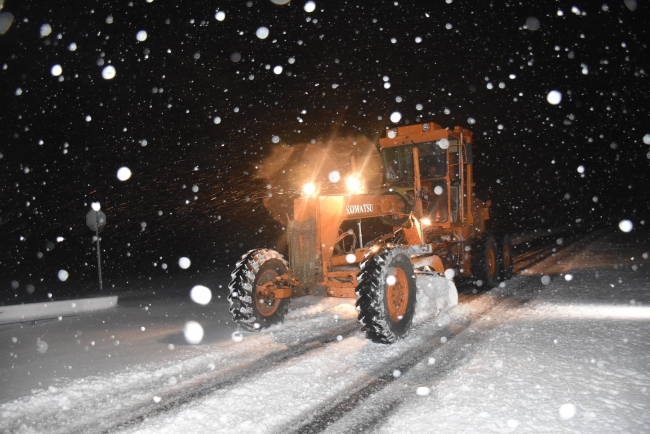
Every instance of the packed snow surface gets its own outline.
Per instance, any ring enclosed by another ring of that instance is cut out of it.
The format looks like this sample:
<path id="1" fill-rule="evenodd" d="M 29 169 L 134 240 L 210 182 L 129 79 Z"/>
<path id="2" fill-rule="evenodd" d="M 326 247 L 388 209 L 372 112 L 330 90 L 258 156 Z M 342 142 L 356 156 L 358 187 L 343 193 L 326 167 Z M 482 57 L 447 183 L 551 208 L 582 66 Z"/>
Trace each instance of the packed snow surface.
<path id="1" fill-rule="evenodd" d="M 0 432 L 114 432 L 145 433 L 325 431 L 334 433 L 367 431 L 384 433 L 587 432 L 650 432 L 650 340 L 650 311 L 648 242 L 635 233 L 617 231 L 593 234 L 530 266 L 517 267 L 518 275 L 494 290 L 476 292 L 467 284 L 461 284 L 458 305 L 431 306 L 422 287 L 417 296 L 429 312 L 419 310 L 409 336 L 390 346 L 368 341 L 357 325 L 354 300 L 310 297 L 295 299 L 285 322 L 258 333 L 239 332 L 230 320 L 224 293 L 214 289 L 212 300 L 205 306 L 190 301 L 188 287 L 181 298 L 158 299 L 151 295 L 133 299 L 114 311 L 29 326 L 0 329 L 1 359 Z M 191 320 L 205 332 L 199 345 L 190 345 L 183 335 Z M 203 284 L 213 289 L 227 284 L 227 276 Z M 41 384 L 29 391 L 19 384 L 34 382 L 35 376 Z M 436 292 L 448 289 L 440 280 Z"/>

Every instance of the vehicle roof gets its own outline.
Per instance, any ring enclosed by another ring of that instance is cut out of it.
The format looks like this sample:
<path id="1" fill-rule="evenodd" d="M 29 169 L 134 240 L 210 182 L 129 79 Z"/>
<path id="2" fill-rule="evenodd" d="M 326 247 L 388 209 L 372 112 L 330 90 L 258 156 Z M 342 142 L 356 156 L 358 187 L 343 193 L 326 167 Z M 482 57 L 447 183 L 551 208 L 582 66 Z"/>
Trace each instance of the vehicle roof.
<path id="1" fill-rule="evenodd" d="M 461 134 L 465 143 L 470 144 L 473 142 L 473 133 L 469 130 L 456 125 L 452 131 L 432 122 L 427 123 L 415 124 L 391 128 L 387 128 L 387 137 L 379 139 L 379 145 L 380 149 L 409 145 L 439 140 L 444 138 L 450 140 L 460 140 Z M 396 135 L 392 138 L 388 137 L 389 131 L 394 131 Z"/>

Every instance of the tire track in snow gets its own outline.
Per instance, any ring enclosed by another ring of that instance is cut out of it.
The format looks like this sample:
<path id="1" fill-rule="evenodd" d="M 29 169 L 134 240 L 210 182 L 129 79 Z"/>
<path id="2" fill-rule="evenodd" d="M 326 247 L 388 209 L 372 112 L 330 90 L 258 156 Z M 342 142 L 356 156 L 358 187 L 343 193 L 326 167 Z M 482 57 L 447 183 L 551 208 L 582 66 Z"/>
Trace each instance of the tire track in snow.
<path id="1" fill-rule="evenodd" d="M 498 307 L 505 305 L 507 309 L 527 303 L 529 299 L 495 299 L 494 294 L 489 291 L 475 298 L 470 304 L 477 304 L 476 309 L 467 316 L 462 315 L 453 317 L 450 326 L 442 328 L 434 328 L 419 339 L 421 345 L 414 345 L 375 369 L 369 380 L 351 387 L 352 391 L 349 395 L 335 398 L 309 415 L 302 415 L 274 432 L 281 433 L 317 433 L 333 427 L 336 421 L 346 418 L 361 406 L 365 406 L 368 399 L 390 386 L 403 375 L 439 350 L 445 351 L 448 346 L 440 342 L 442 335 L 449 340 L 454 339 Z M 365 430 L 375 425 L 378 419 L 405 396 L 399 394 L 389 403 L 382 401 L 373 404 L 373 408 L 363 408 L 364 418 L 360 426 L 354 426 L 354 430 Z M 455 353 L 445 365 L 445 369 L 440 371 L 438 375 L 445 376 L 459 366 L 464 358 Z M 333 430 L 332 432 L 350 432 L 351 426 L 346 426 L 342 431 Z M 399 377 L 392 374 L 396 370 L 400 371 Z M 407 393 L 413 394 L 410 388 Z"/>
<path id="2" fill-rule="evenodd" d="M 547 238 L 547 242 L 551 242 L 553 244 L 544 246 L 540 248 L 516 255 L 515 260 L 515 272 L 520 274 L 540 264 L 549 258 L 559 254 L 559 253 L 568 249 L 571 250 L 580 244 L 580 248 L 584 242 L 590 242 L 602 235 L 602 230 L 595 232 L 591 232 L 586 234 L 582 233 L 576 234 L 571 233 L 564 235 L 569 238 L 564 240 L 562 244 L 557 244 L 557 240 L 563 238 L 561 237 L 550 239 Z"/>
<path id="3" fill-rule="evenodd" d="M 352 393 L 344 397 L 337 397 L 310 415 L 298 418 L 275 432 L 290 433 L 305 433 L 367 431 L 375 427 L 405 400 L 412 397 L 413 389 L 401 390 L 391 386 L 400 378 L 393 375 L 395 368 L 403 374 L 422 364 L 425 359 L 437 354 L 444 362 L 441 369 L 437 368 L 431 379 L 435 382 L 447 376 L 468 361 L 468 357 L 476 353 L 476 344 L 481 341 L 481 333 L 471 333 L 466 330 L 481 326 L 481 328 L 494 328 L 498 323 L 488 323 L 483 319 L 496 311 L 503 311 L 502 318 L 507 316 L 507 312 L 529 302 L 532 298 L 524 297 L 511 297 L 512 290 L 517 291 L 517 287 L 528 287 L 537 280 L 522 276 L 517 279 L 519 284 L 505 292 L 498 289 L 483 292 L 476 296 L 461 294 L 459 300 L 460 305 L 469 306 L 473 303 L 478 304 L 478 309 L 472 311 L 466 320 L 457 322 L 450 327 L 430 333 L 425 338 L 431 345 L 415 347 L 386 363 L 378 370 L 375 379 L 353 387 Z M 569 252 L 577 247 L 580 248 L 602 235 L 598 232 L 572 237 L 571 241 L 561 245 L 551 245 L 534 251 L 516 259 L 519 270 L 539 264 L 565 250 Z M 450 339 L 458 339 L 474 347 L 471 355 L 463 350 L 455 353 L 450 350 L 450 346 L 433 341 L 442 335 Z M 385 391 L 389 389 L 396 392 L 387 397 Z M 494 299 L 499 296 L 508 298 Z M 488 306 L 481 306 L 484 301 Z"/>
<path id="4" fill-rule="evenodd" d="M 166 404 L 162 406 L 148 401 L 146 405 L 131 411 L 126 415 L 114 420 L 109 427 L 105 427 L 99 432 L 107 434 L 116 432 L 133 427 L 147 419 L 176 409 L 185 404 L 209 395 L 216 391 L 251 379 L 275 368 L 287 360 L 306 354 L 337 340 L 338 335 L 345 338 L 361 331 L 356 320 L 348 320 L 343 322 L 337 327 L 329 329 L 323 333 L 289 345 L 286 350 L 273 352 L 242 369 L 238 369 L 234 372 L 228 373 L 218 372 L 206 382 L 205 379 L 198 379 L 183 391 L 173 390 L 159 396 L 165 400 Z M 91 426 L 78 427 L 74 432 L 83 433 L 93 432 Z"/>
<path id="5" fill-rule="evenodd" d="M 485 333 L 503 324 L 507 312 L 529 303 L 530 298 L 502 300 L 477 316 L 469 326 L 449 336 L 449 343 L 454 345 L 439 345 L 434 348 L 421 351 L 421 357 L 410 364 L 408 370 L 404 371 L 400 377 L 391 379 L 384 387 L 369 391 L 357 407 L 352 408 L 333 422 L 325 423 L 303 432 L 374 432 L 375 428 L 381 427 L 384 421 L 410 401 L 419 398 L 414 392 L 418 386 L 436 384 L 451 375 L 458 369 L 470 362 L 475 354 L 480 353 L 482 348 L 489 346 L 489 342 L 484 341 Z M 412 382 L 406 374 L 411 371 L 416 371 L 417 382 Z M 485 320 L 488 315 L 492 316 L 496 314 L 501 320 L 489 322 Z M 435 355 L 435 366 L 430 366 L 426 360 Z"/>
<path id="6" fill-rule="evenodd" d="M 507 300 L 496 300 L 509 294 L 498 294 L 498 291 L 485 291 L 476 296 L 462 295 L 461 302 L 465 305 L 470 305 L 474 302 L 479 305 L 469 318 L 455 318 L 453 323 L 448 327 L 443 328 L 439 327 L 418 339 L 420 345 L 414 345 L 379 366 L 375 366 L 364 380 L 351 385 L 347 388 L 351 393 L 342 394 L 319 406 L 315 411 L 310 409 L 308 420 L 302 416 L 279 431 L 286 432 L 319 432 L 328 427 L 333 421 L 337 421 L 354 412 L 365 400 L 390 386 L 396 379 L 392 373 L 395 368 L 405 373 L 417 365 L 433 351 L 437 351 L 443 346 L 439 343 L 433 347 L 429 344 L 437 337 L 443 335 L 453 339 L 496 307 Z M 180 394 L 176 391 L 171 391 L 169 396 L 164 398 L 168 403 L 163 406 L 155 406 L 150 403 L 146 408 L 141 408 L 102 432 L 109 432 L 131 428 L 149 418 L 169 412 L 181 411 L 181 406 L 208 396 L 221 389 L 236 386 L 279 368 L 288 361 L 317 349 L 322 349 L 326 352 L 328 346 L 337 346 L 336 336 L 341 335 L 347 337 L 351 336 L 359 329 L 355 321 L 349 320 L 347 325 L 342 324 L 340 330 L 327 332 L 306 340 L 279 353 L 273 353 L 245 368 L 228 375 L 221 375 L 207 383 L 201 383 Z M 441 371 L 441 375 L 451 372 L 464 358 L 459 356 L 454 358 L 454 362 Z M 535 262 L 541 261 L 553 255 L 549 248 L 543 249 L 546 254 Z M 386 413 L 386 407 L 379 406 L 380 413 Z M 374 422 L 370 421 L 363 426 L 371 427 Z M 566 248 L 575 243 L 566 243 L 562 248 Z M 481 306 L 481 301 L 489 300 Z"/>

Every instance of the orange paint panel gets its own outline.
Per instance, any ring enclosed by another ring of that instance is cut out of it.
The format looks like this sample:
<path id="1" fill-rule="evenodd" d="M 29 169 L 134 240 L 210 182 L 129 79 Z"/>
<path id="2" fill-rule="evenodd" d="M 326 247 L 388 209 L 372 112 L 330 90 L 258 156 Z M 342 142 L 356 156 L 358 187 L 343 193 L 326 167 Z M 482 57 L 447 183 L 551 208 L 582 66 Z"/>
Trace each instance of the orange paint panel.
<path id="1" fill-rule="evenodd" d="M 289 288 L 275 288 L 272 290 L 273 296 L 274 294 L 275 299 L 281 299 L 290 298 L 292 295 L 292 290 Z"/>

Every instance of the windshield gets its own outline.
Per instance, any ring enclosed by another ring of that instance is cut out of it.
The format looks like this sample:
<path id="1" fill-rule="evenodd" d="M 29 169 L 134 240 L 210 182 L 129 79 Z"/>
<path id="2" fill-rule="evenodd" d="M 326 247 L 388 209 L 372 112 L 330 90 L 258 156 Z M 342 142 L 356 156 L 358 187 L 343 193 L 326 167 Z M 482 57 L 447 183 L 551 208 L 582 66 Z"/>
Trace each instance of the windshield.
<path id="1" fill-rule="evenodd" d="M 402 147 L 390 148 L 383 150 L 382 154 L 384 162 L 385 173 L 387 182 L 393 183 L 398 182 L 412 182 L 414 178 L 413 157 L 413 146 L 404 146 Z M 428 142 L 426 143 L 418 144 L 420 173 L 422 179 L 432 179 L 445 177 L 447 173 L 446 156 L 446 150 L 441 148 L 436 142 Z"/>

